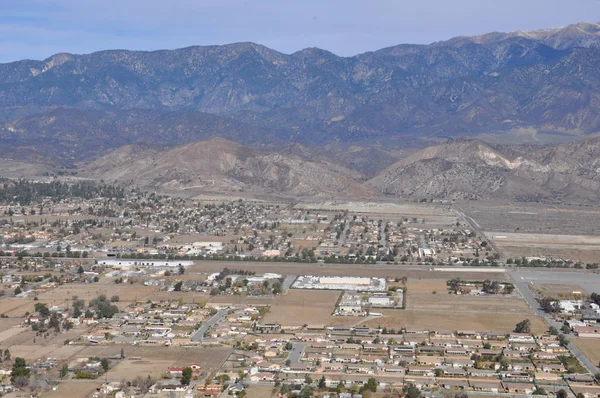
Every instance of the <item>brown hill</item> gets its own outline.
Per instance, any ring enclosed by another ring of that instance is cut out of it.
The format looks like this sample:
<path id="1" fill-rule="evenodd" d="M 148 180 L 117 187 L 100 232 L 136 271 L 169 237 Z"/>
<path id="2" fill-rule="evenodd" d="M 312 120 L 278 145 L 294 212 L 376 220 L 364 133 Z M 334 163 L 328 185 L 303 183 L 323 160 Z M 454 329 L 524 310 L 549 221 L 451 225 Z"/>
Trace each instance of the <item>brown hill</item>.
<path id="1" fill-rule="evenodd" d="M 597 201 L 600 197 L 600 138 L 594 138 L 562 145 L 550 146 L 513 146 L 491 145 L 475 139 L 463 138 L 451 140 L 447 143 L 423 149 L 395 163 L 369 181 L 366 185 L 373 188 L 380 194 L 423 199 L 445 198 L 450 199 L 502 199 L 526 201 Z"/>
<path id="2" fill-rule="evenodd" d="M 221 138 L 207 140 L 163 150 L 152 149 L 139 145 L 129 145 L 118 149 L 84 167 L 81 175 L 112 181 L 116 181 L 165 190 L 200 190 L 214 192 L 240 192 L 280 194 L 298 196 L 342 196 L 365 197 L 370 196 L 360 183 L 362 176 L 357 172 L 317 158 L 308 160 L 295 155 L 285 155 L 269 152 L 259 152 Z"/>

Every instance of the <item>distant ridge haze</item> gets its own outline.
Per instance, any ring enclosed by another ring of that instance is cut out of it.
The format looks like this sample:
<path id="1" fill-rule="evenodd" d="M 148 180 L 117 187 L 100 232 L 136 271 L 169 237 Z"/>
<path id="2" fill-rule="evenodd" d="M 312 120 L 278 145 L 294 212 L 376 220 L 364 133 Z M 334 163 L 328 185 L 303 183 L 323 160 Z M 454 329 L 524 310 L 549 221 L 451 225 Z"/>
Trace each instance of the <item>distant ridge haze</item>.
<path id="1" fill-rule="evenodd" d="M 267 192 L 335 192 L 415 197 L 484 198 L 492 194 L 510 198 L 550 198 L 560 185 L 571 184 L 558 174 L 543 171 L 544 184 L 522 183 L 545 168 L 483 164 L 468 160 L 476 144 L 459 144 L 451 138 L 465 136 L 484 137 L 504 144 L 496 146 L 477 140 L 484 153 L 513 161 L 514 143 L 548 144 L 580 140 L 584 144 L 600 130 L 600 24 L 577 24 L 562 28 L 531 32 L 497 33 L 451 39 L 426 45 L 403 44 L 351 57 L 341 57 L 319 48 L 308 48 L 288 55 L 254 43 L 237 43 L 221 46 L 201 46 L 149 52 L 110 50 L 83 55 L 57 54 L 43 61 L 19 61 L 0 65 L 0 143 L 9 159 L 85 169 L 88 175 L 122 176 L 121 172 L 107 166 L 137 167 L 130 175 L 145 175 L 146 184 L 182 187 L 216 173 L 215 164 L 193 160 L 193 168 L 184 168 L 185 158 L 209 155 L 201 146 L 206 144 L 223 155 L 217 159 L 234 159 L 239 168 L 222 166 L 219 173 L 224 189 L 252 189 L 253 184 Z M 594 198 L 597 180 L 591 159 L 583 168 L 560 160 L 567 176 L 581 178 L 560 198 Z M 140 160 L 128 164 L 105 160 L 120 153 L 156 158 L 157 170 Z M 524 153 L 525 165 L 553 165 Z M 321 185 L 308 182 L 327 172 L 329 184 Z M 531 147 L 532 154 L 544 152 L 538 144 Z M 429 145 L 428 152 L 436 156 L 426 156 L 418 150 Z M 241 155 L 244 150 L 254 151 L 249 159 Z M 178 163 L 162 153 L 177 154 Z M 464 157 L 446 155 L 463 151 Z M 154 181 L 150 177 L 156 173 L 162 177 Z M 513 185 L 526 192 L 516 194 Z M 429 186 L 420 185 L 419 181 L 431 181 Z M 587 147 L 597 151 L 596 142 Z"/>

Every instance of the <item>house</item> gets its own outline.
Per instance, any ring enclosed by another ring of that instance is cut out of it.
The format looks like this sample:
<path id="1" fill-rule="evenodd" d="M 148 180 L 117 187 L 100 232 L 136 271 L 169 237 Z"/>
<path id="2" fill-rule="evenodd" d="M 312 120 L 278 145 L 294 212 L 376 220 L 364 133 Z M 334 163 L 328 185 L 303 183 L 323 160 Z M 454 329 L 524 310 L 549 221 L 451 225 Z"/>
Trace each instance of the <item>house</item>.
<path id="1" fill-rule="evenodd" d="M 257 373 L 250 376 L 250 380 L 253 382 L 274 382 L 275 380 L 275 375 L 272 373 Z"/>

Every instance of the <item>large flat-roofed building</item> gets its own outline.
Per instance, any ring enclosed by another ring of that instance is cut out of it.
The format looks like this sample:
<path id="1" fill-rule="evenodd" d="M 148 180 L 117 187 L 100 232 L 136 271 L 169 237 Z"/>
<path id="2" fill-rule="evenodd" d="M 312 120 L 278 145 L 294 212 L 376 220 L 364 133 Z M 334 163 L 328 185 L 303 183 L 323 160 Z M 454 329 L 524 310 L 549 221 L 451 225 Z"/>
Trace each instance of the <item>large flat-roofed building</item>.
<path id="1" fill-rule="evenodd" d="M 385 278 L 354 277 L 338 276 L 324 277 L 305 275 L 307 276 L 299 276 L 293 284 L 291 288 L 304 289 L 335 290 L 363 291 L 367 292 L 386 291 L 386 282 Z"/>
<path id="2" fill-rule="evenodd" d="M 318 280 L 320 284 L 328 284 L 351 285 L 362 285 L 367 286 L 371 284 L 371 278 L 359 277 L 322 277 Z"/>

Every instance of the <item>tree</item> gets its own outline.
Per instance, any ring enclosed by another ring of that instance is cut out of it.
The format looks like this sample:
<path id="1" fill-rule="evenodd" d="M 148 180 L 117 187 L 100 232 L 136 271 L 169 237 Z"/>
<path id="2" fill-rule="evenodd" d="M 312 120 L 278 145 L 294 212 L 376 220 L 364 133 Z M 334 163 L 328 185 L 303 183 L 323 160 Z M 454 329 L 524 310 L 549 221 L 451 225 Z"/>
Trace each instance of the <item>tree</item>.
<path id="1" fill-rule="evenodd" d="M 558 337 L 559 344 L 564 347 L 566 347 L 569 345 L 569 341 L 567 337 L 562 334 L 559 334 Z"/>
<path id="2" fill-rule="evenodd" d="M 101 365 L 104 371 L 104 372 L 108 371 L 110 363 L 108 359 L 107 358 L 103 358 L 102 360 L 101 358 Z"/>
<path id="3" fill-rule="evenodd" d="M 17 357 L 14 362 L 11 374 L 11 382 L 19 387 L 23 387 L 23 386 L 27 385 L 30 374 L 30 370 L 27 366 L 26 362 L 24 358 Z"/>
<path id="4" fill-rule="evenodd" d="M 4 361 L 10 361 L 11 358 L 11 354 L 8 348 L 6 349 L 5 349 L 3 354 L 4 356 Z"/>
<path id="5" fill-rule="evenodd" d="M 376 392 L 378 384 L 376 379 L 374 378 L 369 378 L 367 382 L 365 383 L 361 389 L 361 392 L 367 391 Z"/>
<path id="6" fill-rule="evenodd" d="M 302 398 L 308 398 L 313 397 L 313 388 L 308 385 L 305 385 L 300 392 L 299 397 Z"/>
<path id="7" fill-rule="evenodd" d="M 192 368 L 190 367 L 185 367 L 182 372 L 181 383 L 183 385 L 189 385 L 191 381 L 192 377 Z"/>
<path id="8" fill-rule="evenodd" d="M 448 281 L 447 282 L 448 289 L 453 293 L 456 294 L 459 292 L 462 281 L 460 278 L 455 278 Z"/>
<path id="9" fill-rule="evenodd" d="M 118 295 L 113 295 L 111 298 L 111 302 L 119 302 L 120 299 Z"/>
<path id="10" fill-rule="evenodd" d="M 313 383 L 313 379 L 307 374 L 305 377 L 305 384 L 311 385 Z"/>
<path id="11" fill-rule="evenodd" d="M 183 265 L 179 265 L 178 271 L 179 275 L 183 275 L 185 273 L 185 269 Z"/>
<path id="12" fill-rule="evenodd" d="M 542 297 L 544 298 L 539 299 L 540 308 L 544 311 L 548 313 L 556 313 L 560 312 L 560 307 L 557 301 L 551 298 L 547 297 Z"/>
<path id="13" fill-rule="evenodd" d="M 18 295 L 22 293 L 22 290 L 20 286 L 17 286 L 14 291 L 14 295 Z"/>
<path id="14" fill-rule="evenodd" d="M 407 398 L 420 398 L 421 396 L 421 391 L 413 384 L 409 384 L 408 386 L 404 387 L 404 391 Z"/>
<path id="15" fill-rule="evenodd" d="M 485 280 L 483 283 L 482 291 L 489 294 L 498 294 L 500 290 L 500 286 L 499 282 L 495 281 Z"/>
<path id="16" fill-rule="evenodd" d="M 64 363 L 62 366 L 60 373 L 60 377 L 63 378 L 67 376 L 68 374 L 68 364 Z"/>
<path id="17" fill-rule="evenodd" d="M 531 322 L 529 319 L 525 319 L 517 324 L 514 330 L 517 333 L 530 333 L 531 329 Z"/>
<path id="18" fill-rule="evenodd" d="M 82 266 L 80 265 L 77 271 L 78 274 L 83 274 L 84 272 L 84 270 Z"/>
<path id="19" fill-rule="evenodd" d="M 120 354 L 120 358 L 123 359 L 125 358 L 125 353 L 123 348 L 121 348 Z"/>
<path id="20" fill-rule="evenodd" d="M 560 389 L 556 394 L 556 398 L 567 398 L 568 396 L 567 392 L 563 389 Z"/>
<path id="21" fill-rule="evenodd" d="M 41 316 L 45 318 L 49 316 L 50 315 L 50 311 L 45 303 L 36 303 L 34 307 L 35 311 L 39 313 L 40 315 Z"/>
<path id="22" fill-rule="evenodd" d="M 532 394 L 533 395 L 547 395 L 547 393 L 545 389 L 541 387 L 536 387 L 536 388 Z"/>
<path id="23" fill-rule="evenodd" d="M 325 389 L 326 387 L 326 381 L 324 376 L 322 376 L 319 381 L 318 386 L 319 389 Z"/>
<path id="24" fill-rule="evenodd" d="M 181 291 L 183 283 L 184 282 L 181 281 L 177 282 L 174 286 L 174 291 Z"/>

